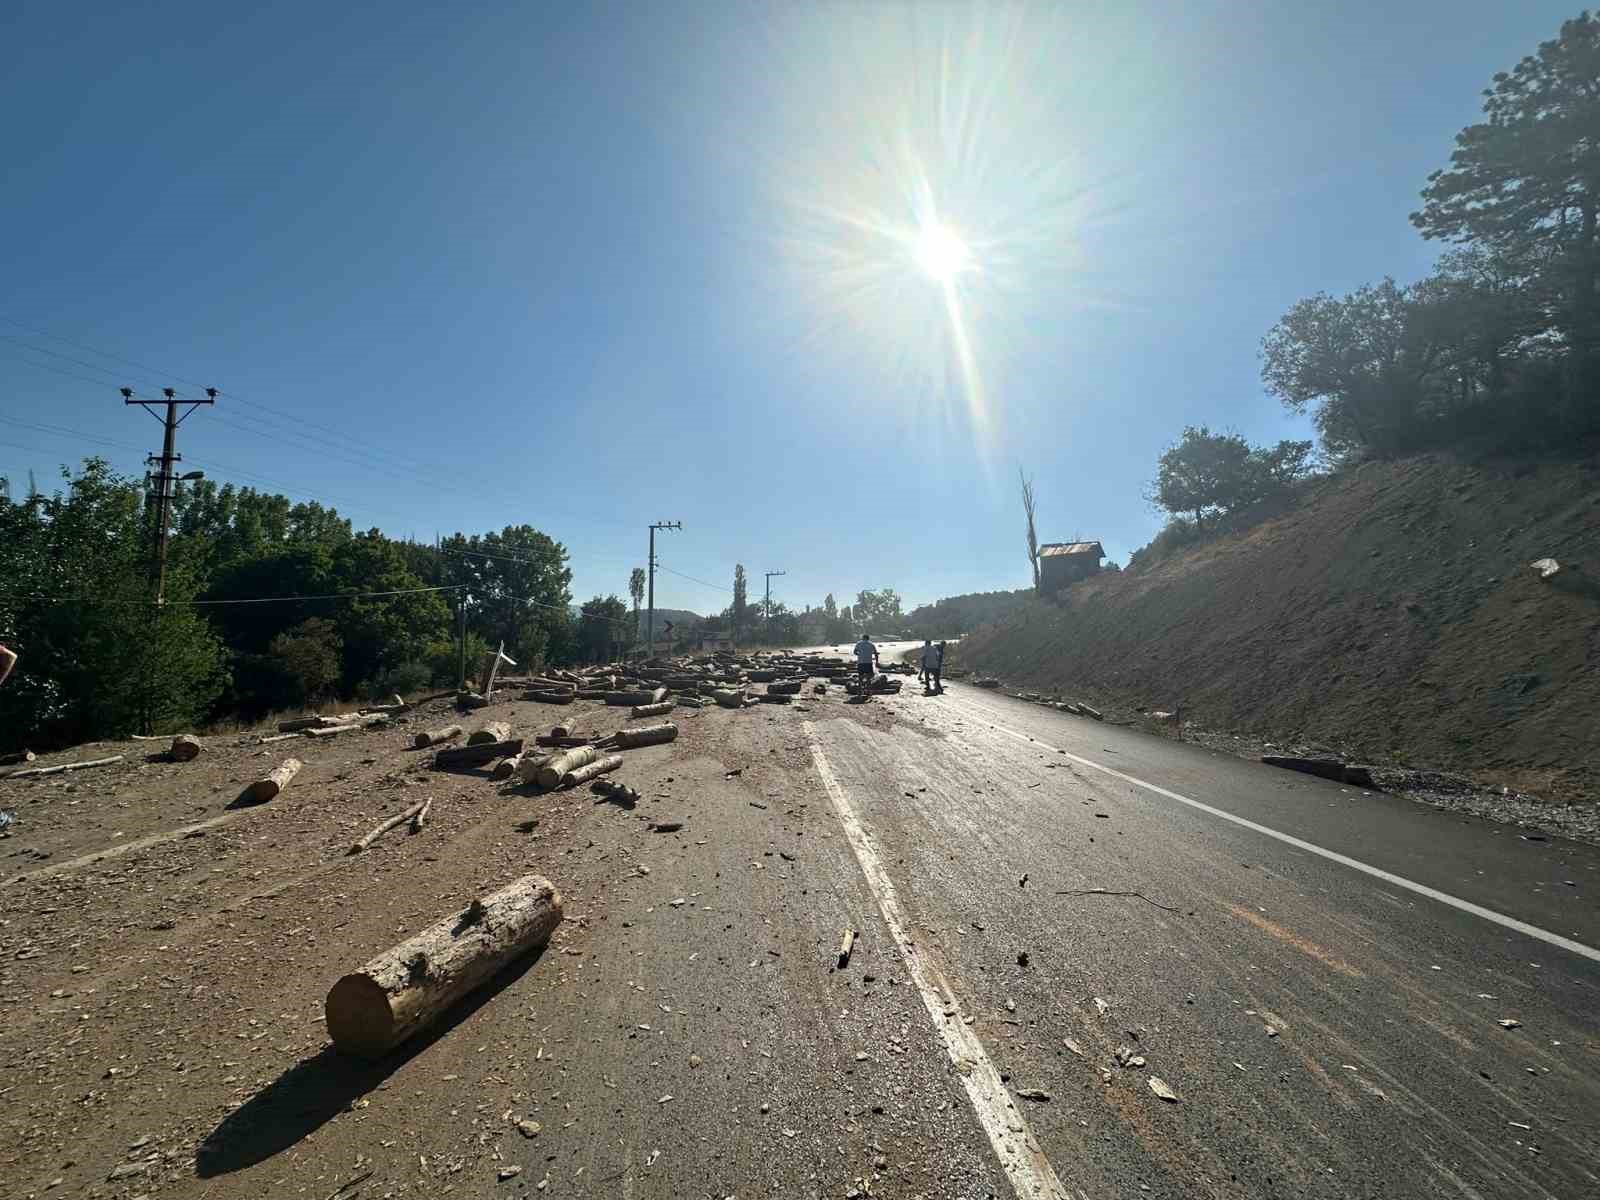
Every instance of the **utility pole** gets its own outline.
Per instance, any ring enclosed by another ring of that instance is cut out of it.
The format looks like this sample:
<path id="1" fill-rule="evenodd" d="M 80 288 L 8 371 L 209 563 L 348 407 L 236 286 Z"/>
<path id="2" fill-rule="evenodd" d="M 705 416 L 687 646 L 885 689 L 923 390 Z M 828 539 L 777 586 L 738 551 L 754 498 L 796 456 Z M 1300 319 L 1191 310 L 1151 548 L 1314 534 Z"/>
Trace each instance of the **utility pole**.
<path id="1" fill-rule="evenodd" d="M 764 606 L 764 625 L 767 638 L 770 645 L 770 581 L 773 577 L 786 575 L 786 571 L 770 571 L 765 573 L 766 583 Z"/>
<path id="2" fill-rule="evenodd" d="M 218 392 L 213 388 L 205 388 L 205 399 L 179 399 L 172 388 L 163 389 L 163 401 L 137 399 L 130 388 L 121 388 L 126 405 L 140 405 L 164 424 L 164 442 L 161 456 L 151 455 L 147 457 L 147 465 L 159 465 L 159 470 L 153 477 L 157 484 L 156 513 L 156 606 L 163 606 L 171 511 L 175 483 L 181 480 L 196 480 L 204 477 L 202 472 L 190 472 L 180 477 L 172 470 L 182 457 L 175 450 L 176 429 L 200 405 L 214 405 Z M 165 405 L 164 419 L 152 406 Z M 190 406 L 180 417 L 177 410 L 182 403 Z"/>
<path id="3" fill-rule="evenodd" d="M 654 573 L 657 565 L 654 550 L 655 533 L 659 529 L 682 530 L 682 522 L 659 522 L 649 525 L 648 585 L 647 648 L 646 653 L 647 657 L 653 655 L 654 645 L 653 635 L 654 631 L 654 594 L 653 587 Z"/>

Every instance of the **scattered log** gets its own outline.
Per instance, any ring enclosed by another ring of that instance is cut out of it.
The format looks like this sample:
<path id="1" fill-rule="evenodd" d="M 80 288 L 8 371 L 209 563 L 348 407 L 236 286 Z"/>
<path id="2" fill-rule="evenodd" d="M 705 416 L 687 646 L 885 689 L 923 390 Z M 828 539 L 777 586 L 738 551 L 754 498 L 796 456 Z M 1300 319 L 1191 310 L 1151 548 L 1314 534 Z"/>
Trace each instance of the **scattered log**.
<path id="1" fill-rule="evenodd" d="M 32 767 L 10 772 L 3 778 L 10 779 L 17 779 L 46 776 L 111 764 L 122 760 L 124 755 L 118 754 L 102 758 L 43 767 Z"/>
<path id="2" fill-rule="evenodd" d="M 272 800 L 283 790 L 301 769 L 304 763 L 292 757 L 287 759 L 271 772 L 247 786 L 241 794 L 240 800 L 250 803 L 262 803 Z"/>
<path id="3" fill-rule="evenodd" d="M 705 702 L 700 699 L 679 694 L 674 703 L 676 707 L 681 707 L 695 709 L 699 709 L 703 707 Z"/>
<path id="4" fill-rule="evenodd" d="M 510 726 L 508 722 L 497 721 L 488 723 L 473 731 L 468 740 L 467 745 L 472 746 L 492 742 L 497 743 L 509 740 L 510 734 Z"/>
<path id="5" fill-rule="evenodd" d="M 13 765 L 21 763 L 30 763 L 36 760 L 37 756 L 32 750 L 24 750 L 0 756 L 0 765 Z"/>
<path id="6" fill-rule="evenodd" d="M 1077 702 L 1076 707 L 1078 714 L 1102 722 L 1104 718 L 1102 712 L 1082 702 Z"/>
<path id="7" fill-rule="evenodd" d="M 639 792 L 632 788 L 619 782 L 602 778 L 594 781 L 591 788 L 593 792 L 617 803 L 622 807 L 633 808 L 642 798 Z"/>
<path id="8" fill-rule="evenodd" d="M 769 693 L 763 694 L 754 698 L 761 703 L 786 705 L 792 702 L 793 696 L 787 693 L 779 694 Z"/>
<path id="9" fill-rule="evenodd" d="M 535 738 L 535 743 L 541 747 L 564 748 L 570 748 L 591 745 L 595 739 L 591 737 L 575 735 L 571 736 L 540 735 Z"/>
<path id="10" fill-rule="evenodd" d="M 565 787 L 573 787 L 615 770 L 623 765 L 624 759 L 619 753 L 598 758 L 594 761 L 577 767 L 564 773 L 561 779 L 561 785 Z"/>
<path id="11" fill-rule="evenodd" d="M 619 730 L 605 740 L 622 749 L 630 749 L 673 741 L 678 735 L 679 730 L 677 725 L 669 722 L 651 726 Z"/>
<path id="12" fill-rule="evenodd" d="M 495 764 L 491 771 L 491 780 L 503 780 L 512 776 L 516 771 L 522 760 L 523 755 L 519 754 L 504 758 Z"/>
<path id="13" fill-rule="evenodd" d="M 282 733 L 274 735 L 257 737 L 256 744 L 260 745 L 264 745 L 286 740 L 297 739 L 304 735 L 298 732 L 291 733 Z"/>
<path id="14" fill-rule="evenodd" d="M 528 701 L 559 705 L 572 704 L 577 698 L 577 693 L 572 691 L 535 690 L 524 693 L 523 698 Z"/>
<path id="15" fill-rule="evenodd" d="M 169 751 L 169 755 L 172 760 L 182 762 L 191 761 L 199 756 L 203 747 L 199 738 L 191 734 L 180 734 L 173 738 Z"/>
<path id="16" fill-rule="evenodd" d="M 605 702 L 608 706 L 619 707 L 628 707 L 654 705 L 664 701 L 668 690 L 662 686 L 648 690 L 632 691 L 613 691 L 605 694 Z"/>
<path id="17" fill-rule="evenodd" d="M 367 962 L 359 971 L 343 976 L 332 986 L 325 1003 L 326 1028 L 339 1052 L 370 1059 L 379 1057 L 438 1018 L 453 1004 L 517 957 L 547 943 L 562 920 L 562 897 L 547 879 L 530 875 L 486 896 Z"/>
<path id="18" fill-rule="evenodd" d="M 719 689 L 713 693 L 713 697 L 718 705 L 726 708 L 735 709 L 743 708 L 745 704 L 745 696 L 743 691 L 739 689 Z"/>
<path id="19" fill-rule="evenodd" d="M 456 704 L 459 709 L 470 710 L 488 706 L 490 702 L 487 698 L 480 694 L 468 692 L 457 692 L 456 697 Z"/>
<path id="20" fill-rule="evenodd" d="M 846 928 L 843 933 L 839 951 L 837 965 L 842 968 L 848 965 L 858 933 L 852 928 Z"/>
<path id="21" fill-rule="evenodd" d="M 515 772 L 519 780 L 525 783 L 537 783 L 537 771 L 557 756 L 553 754 L 531 755 L 525 753 L 521 758 L 516 767 Z"/>
<path id="22" fill-rule="evenodd" d="M 534 780 L 540 788 L 547 791 L 558 787 L 567 773 L 601 759 L 601 751 L 591 746 L 584 746 L 556 755 L 536 769 Z"/>
<path id="23" fill-rule="evenodd" d="M 436 729 L 417 733 L 413 740 L 413 748 L 422 749 L 452 739 L 461 735 L 464 729 L 460 724 L 454 724 Z"/>
<path id="24" fill-rule="evenodd" d="M 358 710 L 359 715 L 392 715 L 407 711 L 410 707 L 400 696 L 394 695 L 392 702 L 366 706 Z"/>
<path id="25" fill-rule="evenodd" d="M 302 736 L 313 738 L 323 738 L 335 736 L 344 732 L 361 729 L 366 726 L 358 724 L 340 724 L 314 728 L 309 728 L 302 731 Z"/>
<path id="26" fill-rule="evenodd" d="M 309 729 L 323 726 L 327 719 L 320 715 L 301 718 L 280 722 L 278 726 L 279 733 L 297 733 Z"/>
<path id="27" fill-rule="evenodd" d="M 570 717 L 567 721 L 553 725 L 550 731 L 550 736 L 557 737 L 568 737 L 577 736 L 575 727 L 576 721 Z"/>
<path id="28" fill-rule="evenodd" d="M 436 751 L 432 765 L 436 770 L 459 769 L 484 765 L 498 758 L 514 756 L 522 752 L 525 743 L 521 738 L 495 742 L 481 742 L 460 747 L 446 748 Z"/>
<path id="29" fill-rule="evenodd" d="M 790 681 L 774 682 L 768 684 L 766 691 L 771 695 L 795 695 L 800 692 L 803 681 L 794 680 Z"/>
<path id="30" fill-rule="evenodd" d="M 671 702 L 663 702 L 654 704 L 633 706 L 630 711 L 630 718 L 638 718 L 667 715 L 673 711 L 675 704 Z"/>
<path id="31" fill-rule="evenodd" d="M 413 821 L 413 833 L 419 829 L 428 809 L 431 804 L 431 798 L 413 805 L 405 811 L 384 821 L 355 842 L 347 852 L 350 856 L 361 853 L 386 832 L 407 821 Z"/>
<path id="32" fill-rule="evenodd" d="M 1267 765 L 1314 775 L 1334 781 L 1373 790 L 1380 790 L 1367 767 L 1348 765 L 1336 759 L 1311 759 L 1285 756 L 1265 755 L 1260 760 Z"/>

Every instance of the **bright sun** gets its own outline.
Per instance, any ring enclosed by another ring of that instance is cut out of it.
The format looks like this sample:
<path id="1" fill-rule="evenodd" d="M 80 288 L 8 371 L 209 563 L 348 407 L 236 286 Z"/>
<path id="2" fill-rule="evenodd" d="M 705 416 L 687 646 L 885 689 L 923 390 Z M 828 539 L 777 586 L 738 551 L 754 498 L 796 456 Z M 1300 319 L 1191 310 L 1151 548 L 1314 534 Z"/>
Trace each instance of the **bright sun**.
<path id="1" fill-rule="evenodd" d="M 931 221 L 921 227 L 916 236 L 913 248 L 915 258 L 922 270 L 936 281 L 944 284 L 970 265 L 971 257 L 968 247 L 950 228 L 937 221 Z"/>

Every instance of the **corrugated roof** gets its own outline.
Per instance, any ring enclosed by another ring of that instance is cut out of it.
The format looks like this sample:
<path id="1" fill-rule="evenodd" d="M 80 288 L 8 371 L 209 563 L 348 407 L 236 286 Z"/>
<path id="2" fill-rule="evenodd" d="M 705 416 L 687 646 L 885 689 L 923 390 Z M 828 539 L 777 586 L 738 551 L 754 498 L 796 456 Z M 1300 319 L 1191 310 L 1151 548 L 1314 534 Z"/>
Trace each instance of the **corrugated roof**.
<path id="1" fill-rule="evenodd" d="M 1085 554 L 1093 554 L 1099 557 L 1104 557 L 1103 547 L 1097 540 L 1071 543 L 1052 543 L 1041 545 L 1039 551 L 1039 557 L 1046 557 Z"/>

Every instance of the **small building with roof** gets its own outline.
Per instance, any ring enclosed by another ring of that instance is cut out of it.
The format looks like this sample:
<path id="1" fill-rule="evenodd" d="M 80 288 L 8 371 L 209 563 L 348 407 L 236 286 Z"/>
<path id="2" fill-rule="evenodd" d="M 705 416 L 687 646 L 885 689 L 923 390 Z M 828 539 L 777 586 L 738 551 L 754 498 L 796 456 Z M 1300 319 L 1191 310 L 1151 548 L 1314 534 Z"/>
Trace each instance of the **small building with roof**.
<path id="1" fill-rule="evenodd" d="M 1041 594 L 1053 594 L 1076 582 L 1101 572 L 1101 560 L 1106 556 L 1099 541 L 1078 541 L 1067 543 L 1049 543 L 1039 546 L 1038 559 Z"/>

